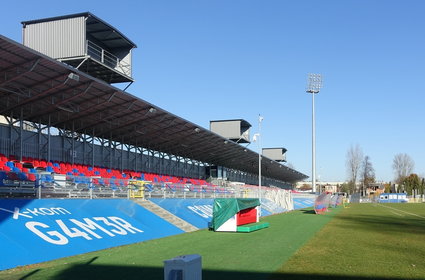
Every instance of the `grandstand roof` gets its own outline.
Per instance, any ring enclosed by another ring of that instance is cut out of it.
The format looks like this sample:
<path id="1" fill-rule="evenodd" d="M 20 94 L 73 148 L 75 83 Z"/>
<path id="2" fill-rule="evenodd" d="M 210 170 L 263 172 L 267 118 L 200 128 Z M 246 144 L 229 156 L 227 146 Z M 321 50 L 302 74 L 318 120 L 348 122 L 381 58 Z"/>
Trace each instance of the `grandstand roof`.
<path id="1" fill-rule="evenodd" d="M 121 90 L 63 63 L 57 61 L 0 35 L 0 115 L 8 115 L 30 121 L 115 141 L 192 159 L 214 165 L 218 165 L 258 175 L 258 153 L 248 149 L 197 125 L 164 110 L 148 102 Z M 308 176 L 263 156 L 262 172 L 263 176 L 288 182 L 294 182 L 305 178 Z"/>

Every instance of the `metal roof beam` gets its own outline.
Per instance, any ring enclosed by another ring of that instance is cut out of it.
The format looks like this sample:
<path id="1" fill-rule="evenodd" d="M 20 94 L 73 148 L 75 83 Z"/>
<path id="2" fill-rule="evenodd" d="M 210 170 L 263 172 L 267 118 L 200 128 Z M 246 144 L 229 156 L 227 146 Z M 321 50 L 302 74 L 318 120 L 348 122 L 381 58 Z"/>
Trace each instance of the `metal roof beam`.
<path id="1" fill-rule="evenodd" d="M 35 100 L 45 96 L 54 90 L 55 90 L 65 85 L 67 81 L 70 78 L 66 78 L 64 82 L 57 85 L 43 92 L 26 99 L 23 101 L 15 105 L 0 111 L 0 115 L 2 115 L 7 112 L 13 111 L 15 109 L 32 102 Z"/>
<path id="2" fill-rule="evenodd" d="M 23 63 L 19 65 L 15 65 L 12 67 L 5 69 L 4 69 L 0 72 L 5 73 L 13 69 L 18 69 L 19 67 L 23 67 L 23 65 L 27 64 L 32 62 L 32 66 L 31 64 L 26 71 L 22 72 L 17 75 L 12 77 L 11 79 L 7 79 L 4 81 L 0 83 L 0 87 L 13 81 L 16 80 L 30 72 L 32 72 L 38 64 L 40 62 L 41 58 L 40 58 L 27 62 Z"/>
<path id="3" fill-rule="evenodd" d="M 41 75 L 38 71 L 37 74 L 42 76 L 47 78 L 45 79 L 29 86 L 20 84 L 12 87 L 22 92 L 23 91 L 22 88 L 23 88 L 29 92 L 24 95 L 26 96 L 30 96 L 33 94 L 30 92 L 37 92 L 38 95 L 41 92 L 43 92 L 43 90 L 37 89 L 35 87 L 46 84 L 47 82 L 51 81 L 55 81 L 59 78 L 61 78 L 65 76 L 67 74 L 61 74 L 56 76 L 52 78 L 48 78 L 44 75 Z M 12 93 L 16 93 L 14 91 L 9 89 L 8 91 Z M 57 81 L 58 83 L 62 83 L 62 81 Z M 29 79 L 33 81 L 34 81 L 34 79 L 28 78 Z M 46 69 L 48 69 L 53 72 L 53 71 L 48 68 Z"/>
<path id="4" fill-rule="evenodd" d="M 111 118 L 112 117 L 119 116 L 119 115 L 123 116 L 127 116 L 128 114 L 129 113 L 122 114 L 123 111 L 119 111 L 115 114 L 110 115 L 106 118 L 102 118 L 98 121 L 89 125 L 78 128 L 75 130 L 83 130 L 94 127 L 100 124 L 101 123 L 108 122 L 112 122 L 107 120 Z M 104 109 L 106 110 L 96 111 L 96 114 L 104 112 L 114 108 L 117 105 L 115 105 L 111 106 Z M 120 124 L 115 127 L 117 128 L 122 128 L 122 125 L 124 124 Z M 114 128 L 108 128 L 107 132 L 112 131 L 110 130 Z M 104 133 L 102 131 L 98 133 L 100 135 Z M 120 118 L 116 118 L 114 119 L 118 119 Z M 149 111 L 148 109 L 148 111 L 147 114 Z"/>
<path id="5" fill-rule="evenodd" d="M 104 100 L 105 101 L 95 104 L 97 105 L 87 107 L 87 108 L 79 112 L 79 114 L 71 118 L 66 120 L 65 122 L 75 121 L 89 116 L 92 115 L 91 111 L 96 110 L 96 108 L 110 102 L 111 97 L 116 93 L 116 91 L 111 94 L 112 93 L 107 93 L 102 96 L 98 96 L 94 98 L 89 100 L 90 101 L 92 101 L 96 99 L 99 100 L 103 97 L 108 96 L 109 96 L 109 98 Z M 62 124 L 63 124 L 64 121 L 60 121 L 62 122 L 57 122 L 52 124 L 52 126 L 56 126 Z M 97 114 L 100 111 L 96 111 Z"/>
<path id="6" fill-rule="evenodd" d="M 28 116 L 27 118 L 31 119 L 39 117 L 50 113 L 54 111 L 61 105 L 83 95 L 90 89 L 93 84 L 93 82 L 88 82 L 81 85 L 87 85 L 85 89 L 78 93 L 68 98 L 62 100 L 58 102 L 53 104 L 47 108 L 46 109 L 45 111 L 41 112 L 38 114 Z"/>
<path id="7" fill-rule="evenodd" d="M 190 145 L 186 144 L 178 143 L 178 141 L 186 137 L 190 137 L 190 134 L 185 134 L 192 131 L 192 128 L 189 128 L 186 130 L 181 130 L 178 132 L 176 132 L 180 135 L 184 135 L 178 138 L 177 138 L 174 136 L 173 135 L 170 139 L 169 137 L 168 140 L 161 142 L 156 141 L 157 145 L 161 147 L 165 150 L 169 150 L 174 147 L 179 146 L 181 146 L 185 148 L 185 149 L 189 147 Z M 171 145 L 167 145 L 170 144 L 171 142 Z"/>
<path id="8" fill-rule="evenodd" d="M 141 134 L 146 134 L 142 131 L 141 133 L 136 127 L 132 129 L 131 129 L 128 127 L 135 123 L 133 122 L 129 124 L 126 123 L 124 126 L 118 127 L 115 130 L 117 129 L 124 128 L 127 133 L 131 133 L 136 130 L 136 133 Z M 172 118 L 169 123 L 162 127 L 162 129 L 169 129 L 167 128 L 173 127 L 174 122 L 178 119 L 176 118 Z M 160 134 L 157 136 L 161 138 L 161 136 L 164 134 Z M 149 131 L 149 133 L 152 133 L 152 131 Z M 162 142 L 160 145 L 162 146 Z M 178 131 L 177 133 L 179 133 Z"/>

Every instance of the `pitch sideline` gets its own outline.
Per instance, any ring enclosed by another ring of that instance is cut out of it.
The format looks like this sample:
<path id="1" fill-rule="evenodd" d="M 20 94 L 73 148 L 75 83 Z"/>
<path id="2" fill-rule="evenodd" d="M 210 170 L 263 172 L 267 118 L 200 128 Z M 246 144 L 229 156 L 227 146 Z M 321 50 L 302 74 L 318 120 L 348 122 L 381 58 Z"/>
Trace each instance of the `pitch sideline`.
<path id="1" fill-rule="evenodd" d="M 402 210 L 388 206 L 380 204 L 378 204 L 379 206 L 390 209 L 396 211 L 398 211 L 402 213 L 418 217 L 424 219 L 425 219 L 425 217 L 414 213 L 412 213 Z"/>

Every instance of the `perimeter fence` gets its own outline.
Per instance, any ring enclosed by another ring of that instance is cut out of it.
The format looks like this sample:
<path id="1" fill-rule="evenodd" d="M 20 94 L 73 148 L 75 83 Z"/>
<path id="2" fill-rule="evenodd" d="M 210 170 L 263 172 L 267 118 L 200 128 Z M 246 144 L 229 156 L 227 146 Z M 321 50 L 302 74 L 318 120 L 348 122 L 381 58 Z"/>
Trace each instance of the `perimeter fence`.
<path id="1" fill-rule="evenodd" d="M 288 211 L 294 209 L 292 194 L 290 191 L 274 187 L 261 187 L 261 193 L 258 186 L 249 185 L 233 186 L 205 185 L 187 184 L 167 182 L 153 182 L 136 179 L 127 179 L 105 178 L 98 176 L 81 176 L 58 174 L 48 172 L 32 173 L 0 171 L 0 197 L 7 198 L 82 198 L 90 199 L 113 198 L 200 198 L 262 198 L 271 201 L 276 205 Z"/>

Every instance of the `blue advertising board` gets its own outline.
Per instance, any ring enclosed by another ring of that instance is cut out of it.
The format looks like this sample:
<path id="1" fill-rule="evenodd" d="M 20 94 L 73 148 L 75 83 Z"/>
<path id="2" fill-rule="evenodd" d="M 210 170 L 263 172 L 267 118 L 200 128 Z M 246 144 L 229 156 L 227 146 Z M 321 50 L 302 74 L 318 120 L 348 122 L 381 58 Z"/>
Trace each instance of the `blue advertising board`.
<path id="1" fill-rule="evenodd" d="M 202 229 L 208 227 L 208 223 L 212 221 L 213 205 L 213 199 L 183 199 L 171 198 L 165 199 L 153 198 L 149 200 L 163 208 L 178 217 L 198 228 Z"/>
<path id="2" fill-rule="evenodd" d="M 183 233 L 183 231 L 135 203 L 127 199 L 96 200 L 74 199 L 70 200 L 52 199 L 31 200 L 17 199 L 0 199 L 0 270 L 9 269 L 17 266 L 32 264 L 55 259 L 143 241 Z"/>
<path id="3" fill-rule="evenodd" d="M 311 198 L 295 197 L 293 197 L 294 206 L 294 210 L 302 209 L 305 208 L 312 207 L 314 206 L 314 202 L 315 200 Z"/>
<path id="4" fill-rule="evenodd" d="M 171 213 L 180 218 L 200 229 L 207 228 L 210 221 L 212 221 L 213 209 L 213 199 L 184 199 L 170 198 L 166 199 L 154 198 L 149 199 L 149 200 Z M 262 205 L 261 216 L 266 216 L 274 214 L 286 211 L 282 208 L 277 206 L 272 202 L 263 198 Z M 263 207 L 265 203 L 267 203 L 267 207 Z"/>

